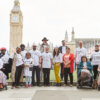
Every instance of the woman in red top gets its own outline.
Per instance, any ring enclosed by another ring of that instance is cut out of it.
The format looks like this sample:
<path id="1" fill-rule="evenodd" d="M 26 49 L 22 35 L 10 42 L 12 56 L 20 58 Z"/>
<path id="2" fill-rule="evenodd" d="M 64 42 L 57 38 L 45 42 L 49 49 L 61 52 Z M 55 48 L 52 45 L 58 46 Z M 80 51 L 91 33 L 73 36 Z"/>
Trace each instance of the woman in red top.
<path id="1" fill-rule="evenodd" d="M 63 59 L 64 69 L 64 83 L 66 84 L 64 84 L 66 87 L 68 79 L 68 74 L 70 78 L 70 86 L 74 85 L 73 84 L 73 78 L 74 64 L 74 56 L 71 52 L 70 54 L 70 48 L 66 48 L 66 54 L 63 55 Z"/>

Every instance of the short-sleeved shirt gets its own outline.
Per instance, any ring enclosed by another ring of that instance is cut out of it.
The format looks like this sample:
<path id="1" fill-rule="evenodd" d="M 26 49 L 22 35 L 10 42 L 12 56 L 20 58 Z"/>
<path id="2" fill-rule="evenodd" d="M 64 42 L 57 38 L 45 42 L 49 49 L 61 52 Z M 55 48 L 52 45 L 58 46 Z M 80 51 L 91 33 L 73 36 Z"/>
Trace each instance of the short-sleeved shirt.
<path id="1" fill-rule="evenodd" d="M 26 50 L 22 51 L 21 50 L 21 54 L 24 61 L 27 51 Z"/>
<path id="2" fill-rule="evenodd" d="M 42 56 L 41 54 L 43 62 L 42 63 L 42 68 L 51 68 L 51 60 L 53 57 L 51 53 L 48 53 L 44 52 L 43 54 L 42 52 Z"/>
<path id="3" fill-rule="evenodd" d="M 55 57 L 53 59 L 53 63 L 57 63 L 57 62 L 61 63 L 62 61 L 62 56 L 60 52 L 58 56 L 56 54 Z"/>
<path id="4" fill-rule="evenodd" d="M 83 56 L 87 56 L 87 51 L 83 46 L 82 48 L 78 47 L 77 49 L 76 47 L 75 53 L 75 57 L 76 61 L 75 59 L 77 65 L 78 64 L 81 62 L 81 57 Z"/>
<path id="5" fill-rule="evenodd" d="M 16 53 L 16 58 L 17 56 L 16 61 L 16 67 L 23 65 L 23 59 L 21 55 L 21 54 Z M 14 53 L 9 57 L 12 59 L 14 58 Z"/>
<path id="6" fill-rule="evenodd" d="M 99 65 L 100 63 L 100 50 L 99 52 L 95 52 L 95 50 L 90 56 L 90 57 L 92 60 L 91 64 L 94 65 Z"/>
<path id="7" fill-rule="evenodd" d="M 66 46 L 62 46 L 62 54 L 65 54 L 66 52 Z"/>
<path id="8" fill-rule="evenodd" d="M 39 59 L 41 56 L 41 55 L 40 51 L 36 50 L 35 51 L 33 50 L 30 51 L 33 61 L 34 59 L 34 66 L 38 66 L 39 64 Z"/>
<path id="9" fill-rule="evenodd" d="M 1 58 L 0 60 L 0 69 L 4 68 L 3 67 L 3 62 Z"/>
<path id="10" fill-rule="evenodd" d="M 8 64 L 9 56 L 10 55 L 6 54 L 1 57 L 1 58 L 4 64 Z"/>
<path id="11" fill-rule="evenodd" d="M 34 62 L 33 63 L 33 59 L 32 58 L 28 59 L 25 58 L 24 61 L 24 65 L 26 65 L 31 66 L 29 67 L 24 67 L 24 76 L 32 76 L 32 71 L 29 70 L 30 67 L 32 67 Z"/>

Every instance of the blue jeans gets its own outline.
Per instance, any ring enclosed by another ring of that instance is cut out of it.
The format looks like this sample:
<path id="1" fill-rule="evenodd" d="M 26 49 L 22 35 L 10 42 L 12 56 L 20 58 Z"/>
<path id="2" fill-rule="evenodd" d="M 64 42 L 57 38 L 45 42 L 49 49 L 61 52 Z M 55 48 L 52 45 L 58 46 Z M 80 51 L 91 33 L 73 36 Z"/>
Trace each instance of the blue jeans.
<path id="1" fill-rule="evenodd" d="M 32 77 L 30 76 L 26 76 L 26 85 L 31 85 L 32 79 Z"/>

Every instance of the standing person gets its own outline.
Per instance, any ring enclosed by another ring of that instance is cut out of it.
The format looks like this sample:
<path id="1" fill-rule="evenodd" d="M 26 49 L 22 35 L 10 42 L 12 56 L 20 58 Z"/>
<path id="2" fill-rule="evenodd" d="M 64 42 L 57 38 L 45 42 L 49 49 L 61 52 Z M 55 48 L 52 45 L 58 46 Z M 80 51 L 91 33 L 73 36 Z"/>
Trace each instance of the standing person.
<path id="1" fill-rule="evenodd" d="M 98 73 L 98 71 L 97 70 L 100 63 L 100 54 L 99 45 L 96 45 L 95 47 L 95 51 L 91 54 L 90 59 L 91 63 L 93 66 L 94 80 L 94 87 L 96 90 L 97 86 L 97 78 L 96 80 Z"/>
<path id="2" fill-rule="evenodd" d="M 23 44 L 20 45 L 21 50 L 21 54 L 23 58 L 24 61 L 27 51 L 25 49 L 25 45 Z"/>
<path id="3" fill-rule="evenodd" d="M 68 79 L 68 74 L 70 78 L 70 86 L 74 85 L 73 84 L 73 78 L 74 64 L 74 56 L 71 52 L 70 54 L 70 48 L 67 47 L 66 50 L 66 52 L 63 56 L 64 70 L 64 83 L 66 84 L 64 84 L 66 87 Z"/>
<path id="4" fill-rule="evenodd" d="M 40 45 L 40 52 L 43 53 L 45 49 L 46 46 L 50 47 L 48 43 L 48 40 L 45 36 L 42 40 L 43 43 Z M 40 75 L 40 79 L 42 82 L 43 76 L 42 68 L 41 66 Z"/>
<path id="5" fill-rule="evenodd" d="M 77 68 L 77 77 L 78 75 L 78 68 L 79 64 L 81 61 L 81 57 L 83 56 L 87 56 L 87 52 L 86 48 L 83 47 L 83 42 L 81 41 L 79 42 L 79 46 L 80 47 L 76 48 L 75 53 L 75 65 Z"/>
<path id="6" fill-rule="evenodd" d="M 37 86 L 40 86 L 40 76 L 41 62 L 41 55 L 40 51 L 37 50 L 37 48 L 36 44 L 33 44 L 33 50 L 30 51 L 31 55 L 33 59 L 34 65 L 33 66 L 32 79 L 32 85 L 35 86 L 35 72 L 36 72 Z"/>
<path id="7" fill-rule="evenodd" d="M 24 62 L 25 56 L 27 52 L 25 49 L 25 45 L 23 44 L 20 45 L 21 50 L 21 54 Z M 23 66 L 22 71 L 20 80 L 20 84 L 22 87 L 24 83 L 23 82 L 23 76 L 24 72 L 24 68 Z"/>
<path id="8" fill-rule="evenodd" d="M 10 69 L 9 64 L 9 56 L 6 52 L 6 48 L 2 47 L 4 48 L 1 48 L 0 59 L 2 59 L 3 63 L 3 68 L 1 69 L 5 74 L 7 77 L 8 80 L 9 78 Z"/>
<path id="9" fill-rule="evenodd" d="M 62 60 L 62 56 L 60 52 L 58 47 L 56 47 L 55 49 L 54 47 L 53 55 L 53 59 L 54 69 L 56 81 L 56 86 L 60 86 L 61 85 L 59 73 L 61 65 Z"/>
<path id="10" fill-rule="evenodd" d="M 13 62 L 12 65 L 11 75 L 12 83 L 12 90 L 14 87 L 19 88 L 19 85 L 22 71 L 23 64 L 23 60 L 21 55 L 21 51 L 20 47 L 17 47 L 16 50 L 16 52 L 11 55 L 10 58 L 10 60 L 11 58 Z"/>
<path id="11" fill-rule="evenodd" d="M 40 49 L 41 53 L 43 53 L 45 49 L 46 45 L 47 46 L 49 47 L 48 40 L 45 36 L 42 40 L 43 43 L 41 44 Z"/>
<path id="12" fill-rule="evenodd" d="M 59 47 L 60 53 L 62 54 L 62 58 L 63 56 L 66 52 L 66 48 L 67 48 L 65 40 L 62 40 L 62 46 Z M 61 70 L 60 77 L 61 75 L 61 80 L 63 80 L 63 73 L 64 75 L 63 70 L 63 62 L 61 62 Z"/>
<path id="13" fill-rule="evenodd" d="M 49 86 L 50 84 L 50 70 L 52 67 L 53 59 L 52 55 L 49 51 L 49 47 L 47 47 L 46 46 L 45 51 L 46 52 L 42 53 L 42 65 L 44 78 L 44 86 Z"/>
<path id="14" fill-rule="evenodd" d="M 31 87 L 32 79 L 32 72 L 33 62 L 33 58 L 32 60 L 31 55 L 28 51 L 26 54 L 26 56 L 24 60 L 24 75 L 26 79 L 26 83 L 25 87 Z"/>

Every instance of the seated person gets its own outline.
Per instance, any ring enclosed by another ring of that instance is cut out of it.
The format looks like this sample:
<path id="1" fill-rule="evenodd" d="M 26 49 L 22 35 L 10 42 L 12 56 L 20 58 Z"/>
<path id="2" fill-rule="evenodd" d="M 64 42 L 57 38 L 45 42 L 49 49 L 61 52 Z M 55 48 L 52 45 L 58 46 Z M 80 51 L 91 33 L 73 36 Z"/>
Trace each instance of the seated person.
<path id="1" fill-rule="evenodd" d="M 87 62 L 87 57 L 83 56 L 81 59 L 81 61 L 78 67 L 79 69 L 78 76 L 80 76 L 78 80 L 78 81 L 82 80 L 83 81 L 90 78 L 92 74 L 92 66 L 90 62 L 88 60 Z"/>
<path id="2" fill-rule="evenodd" d="M 3 89 L 5 87 L 7 90 L 7 85 L 6 81 L 7 77 L 1 70 L 3 67 L 3 62 L 0 58 L 0 89 Z"/>

